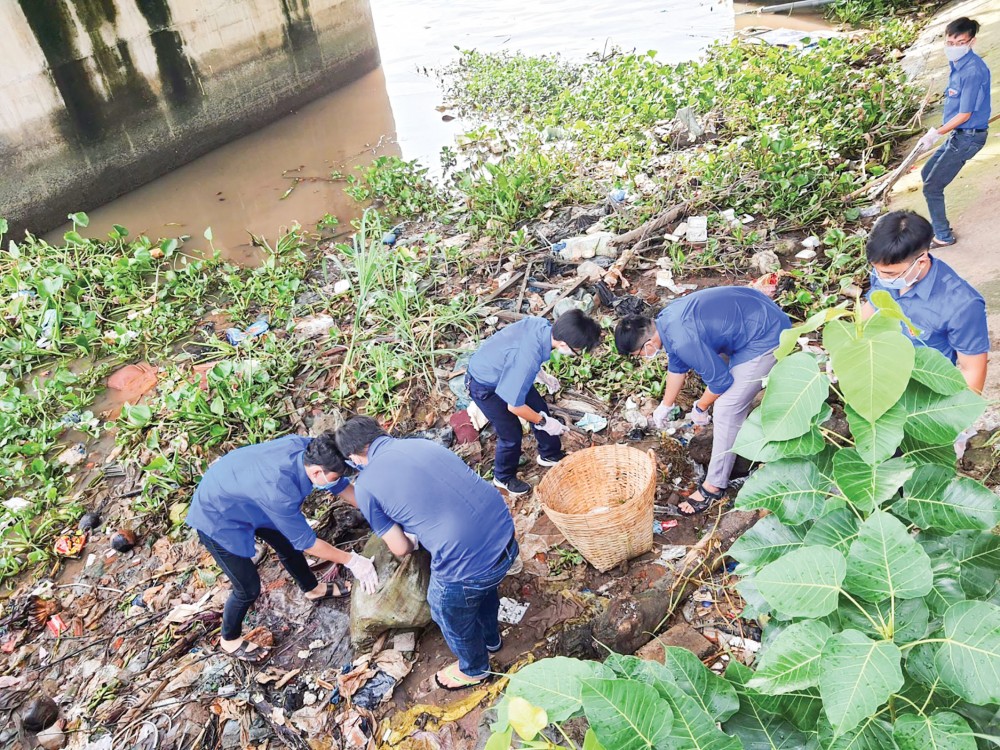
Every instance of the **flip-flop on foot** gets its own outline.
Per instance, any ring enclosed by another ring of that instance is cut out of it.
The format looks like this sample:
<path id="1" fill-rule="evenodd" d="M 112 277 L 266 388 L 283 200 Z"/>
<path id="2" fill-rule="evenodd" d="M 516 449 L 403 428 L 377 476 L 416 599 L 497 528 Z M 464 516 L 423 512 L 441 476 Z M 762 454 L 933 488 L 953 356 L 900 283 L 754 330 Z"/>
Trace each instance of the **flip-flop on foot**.
<path id="1" fill-rule="evenodd" d="M 220 643 L 218 650 L 225 655 L 238 660 L 247 662 L 254 665 L 259 665 L 266 661 L 271 655 L 271 649 L 251 642 L 245 639 L 236 650 L 231 652 L 224 649 Z"/>
<path id="2" fill-rule="evenodd" d="M 685 511 L 678 505 L 677 510 L 682 516 L 691 517 L 703 513 L 714 504 L 725 497 L 725 489 L 715 492 L 710 492 L 704 486 L 702 482 L 697 485 L 697 491 L 702 495 L 703 499 L 698 502 L 689 498 L 683 501 L 692 507 L 693 511 Z"/>
<path id="3" fill-rule="evenodd" d="M 350 597 L 352 589 L 352 585 L 348 581 L 337 578 L 327 583 L 327 591 L 323 596 L 315 597 L 306 597 L 308 601 L 315 603 L 335 599 L 345 599 Z"/>
<path id="4" fill-rule="evenodd" d="M 934 237 L 931 242 L 931 247 L 936 249 L 937 248 L 942 248 L 952 246 L 958 242 L 957 238 L 953 238 L 949 241 L 944 241 L 940 240 L 936 237 Z"/>
<path id="5" fill-rule="evenodd" d="M 485 675 L 479 678 L 470 678 L 461 673 L 457 662 L 441 670 L 435 674 L 434 678 L 436 683 L 440 688 L 451 691 L 455 691 L 477 686 L 487 681 L 490 675 Z"/>

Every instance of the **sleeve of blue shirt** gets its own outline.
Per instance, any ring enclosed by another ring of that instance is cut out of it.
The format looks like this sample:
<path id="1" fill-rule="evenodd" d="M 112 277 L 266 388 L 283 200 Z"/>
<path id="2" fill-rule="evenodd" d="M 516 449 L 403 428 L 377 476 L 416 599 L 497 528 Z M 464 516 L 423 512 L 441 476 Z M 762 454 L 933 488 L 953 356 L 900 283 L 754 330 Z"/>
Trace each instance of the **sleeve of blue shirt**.
<path id="1" fill-rule="evenodd" d="M 954 314 L 949 321 L 948 338 L 949 342 L 956 352 L 966 355 L 976 355 L 989 352 L 990 344 L 987 321 L 985 303 L 982 299 L 974 299 Z"/>
<path id="2" fill-rule="evenodd" d="M 973 113 L 979 105 L 980 92 L 983 90 L 983 74 L 977 67 L 969 65 L 969 69 L 962 77 L 962 81 L 959 102 L 959 112 L 963 114 L 966 113 Z"/>
<path id="3" fill-rule="evenodd" d="M 505 362 L 500 380 L 495 389 L 496 394 L 510 406 L 518 407 L 524 405 L 529 390 L 538 374 L 540 367 L 533 358 L 522 352 L 519 356 L 512 352 Z"/>
<path id="4" fill-rule="evenodd" d="M 699 340 L 684 342 L 678 347 L 678 351 L 669 351 L 668 371 L 676 373 L 683 373 L 693 369 L 701 378 L 712 393 L 720 394 L 726 391 L 733 383 L 733 379 L 726 362 L 715 352 Z M 686 369 L 674 369 L 681 366 Z"/>
<path id="5" fill-rule="evenodd" d="M 355 497 L 358 507 L 368 522 L 374 533 L 378 536 L 383 536 L 395 525 L 394 521 L 386 515 L 372 493 L 356 484 L 355 489 Z"/>
<path id="6" fill-rule="evenodd" d="M 315 532 L 309 525 L 301 510 L 299 503 L 293 502 L 286 496 L 281 496 L 276 498 L 272 496 L 265 500 L 259 502 L 260 508 L 268 517 L 278 531 L 290 541 L 295 549 L 304 550 L 314 545 L 317 539 Z"/>

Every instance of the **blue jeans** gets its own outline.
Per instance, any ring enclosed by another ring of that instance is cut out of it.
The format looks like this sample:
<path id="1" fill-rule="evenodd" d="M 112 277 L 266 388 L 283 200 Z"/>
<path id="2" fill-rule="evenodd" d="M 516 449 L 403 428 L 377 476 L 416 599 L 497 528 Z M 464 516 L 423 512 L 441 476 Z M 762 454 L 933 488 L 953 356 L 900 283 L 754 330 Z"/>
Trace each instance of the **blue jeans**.
<path id="1" fill-rule="evenodd" d="M 481 677 L 489 672 L 489 648 L 495 650 L 500 644 L 498 617 L 499 603 L 498 587 L 517 557 L 520 549 L 513 536 L 508 546 L 491 568 L 479 576 L 458 582 L 441 582 L 432 573 L 427 596 L 433 619 L 438 625 L 449 648 L 458 659 L 460 670 L 469 677 Z"/>
<path id="2" fill-rule="evenodd" d="M 496 479 L 505 482 L 515 477 L 521 454 L 522 431 L 519 419 L 509 411 L 507 403 L 495 393 L 493 388 L 480 383 L 470 376 L 467 381 L 471 399 L 476 403 L 493 426 L 497 435 L 497 441 L 493 472 Z M 561 456 L 561 438 L 539 431 L 532 425 L 532 431 L 538 443 L 539 455 L 547 459 L 558 460 Z M 548 411 L 548 406 L 533 385 L 527 393 L 525 404 L 537 412 Z"/>
<path id="3" fill-rule="evenodd" d="M 944 191 L 947 186 L 953 181 L 967 161 L 976 155 L 985 145 L 988 133 L 984 132 L 976 133 L 957 130 L 950 133 L 945 142 L 930 158 L 922 169 L 923 191 L 935 237 L 942 242 L 951 242 L 954 238 L 946 213 Z"/>

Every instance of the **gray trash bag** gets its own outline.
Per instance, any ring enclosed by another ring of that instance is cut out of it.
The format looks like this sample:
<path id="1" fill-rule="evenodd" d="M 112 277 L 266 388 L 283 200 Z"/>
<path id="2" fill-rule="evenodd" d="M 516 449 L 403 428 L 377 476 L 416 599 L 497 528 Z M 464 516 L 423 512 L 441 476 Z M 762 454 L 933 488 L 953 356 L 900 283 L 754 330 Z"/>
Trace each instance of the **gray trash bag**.
<path id="1" fill-rule="evenodd" d="M 401 559 L 394 556 L 381 538 L 373 534 L 360 554 L 373 559 L 379 578 L 379 586 L 374 594 L 367 594 L 360 585 L 355 586 L 351 594 L 350 633 L 353 646 L 359 651 L 367 649 L 383 632 L 393 629 L 407 629 L 424 627 L 431 622 L 431 612 L 427 599 L 431 562 L 429 553 L 421 549 Z"/>

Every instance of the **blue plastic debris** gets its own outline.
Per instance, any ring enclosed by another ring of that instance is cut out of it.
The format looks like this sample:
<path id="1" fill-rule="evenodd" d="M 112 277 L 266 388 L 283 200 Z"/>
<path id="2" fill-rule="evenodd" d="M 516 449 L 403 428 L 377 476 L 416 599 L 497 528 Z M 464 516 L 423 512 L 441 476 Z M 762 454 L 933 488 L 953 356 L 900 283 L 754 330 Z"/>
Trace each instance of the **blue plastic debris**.
<path id="1" fill-rule="evenodd" d="M 609 196 L 610 200 L 615 203 L 621 203 L 625 201 L 627 197 L 627 193 L 624 189 L 618 188 L 610 191 Z"/>
<path id="2" fill-rule="evenodd" d="M 553 244 L 550 249 L 552 253 L 557 254 L 561 252 L 566 247 L 567 243 L 565 241 L 561 241 Z"/>
<path id="3" fill-rule="evenodd" d="M 269 323 L 266 316 L 262 316 L 244 330 L 237 328 L 230 328 L 225 330 L 226 338 L 229 343 L 234 346 L 238 345 L 244 340 L 258 337 L 269 330 Z"/>
<path id="4" fill-rule="evenodd" d="M 388 231 L 383 234 L 382 239 L 382 244 L 389 246 L 394 246 L 398 238 L 394 231 Z"/>

